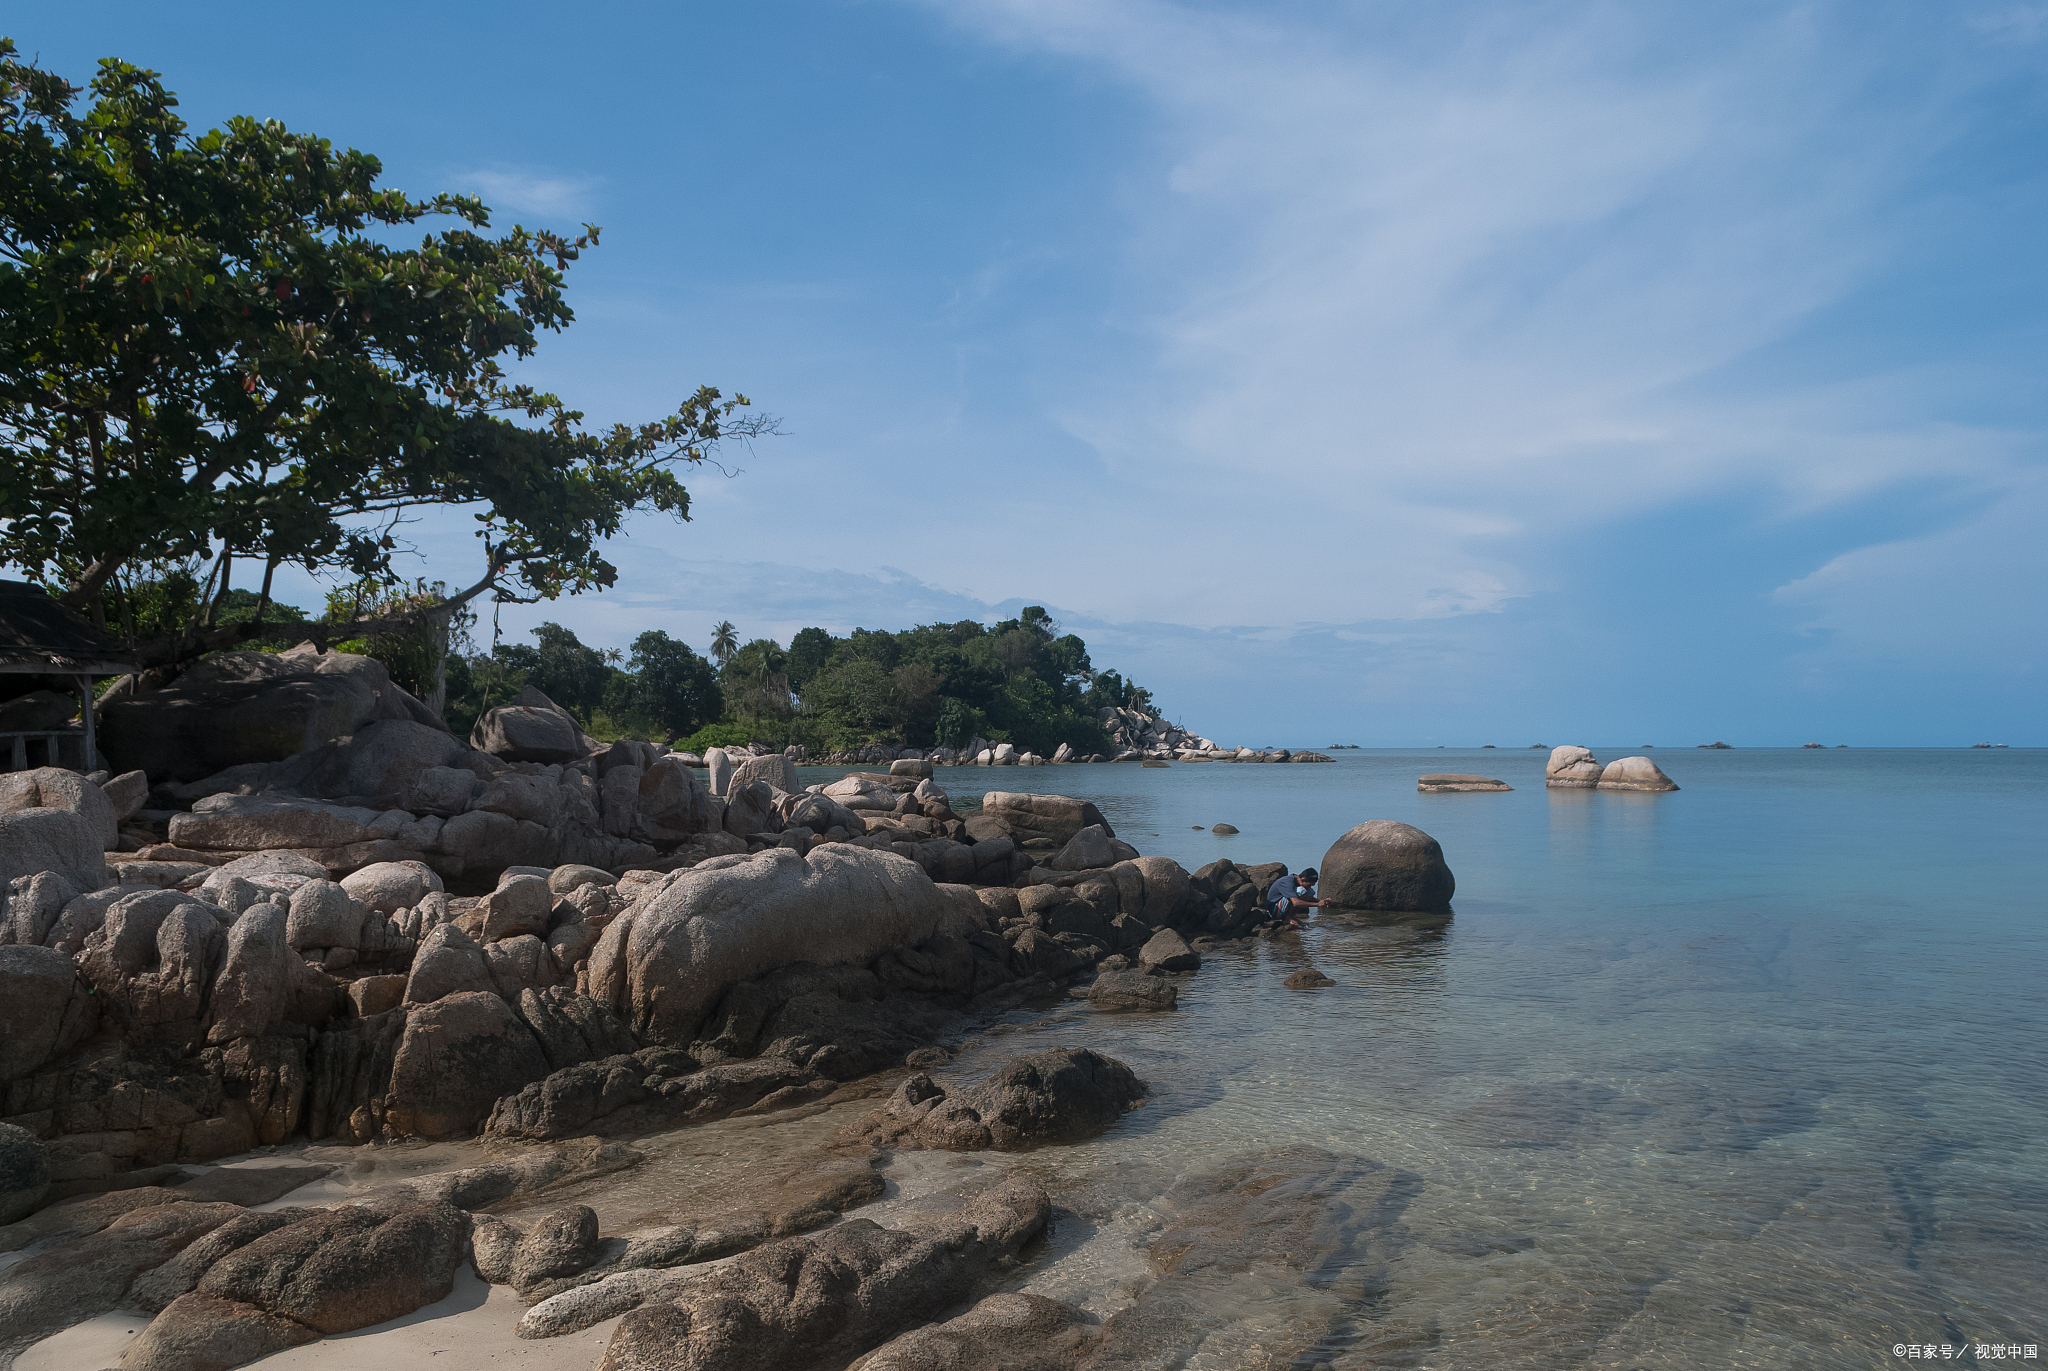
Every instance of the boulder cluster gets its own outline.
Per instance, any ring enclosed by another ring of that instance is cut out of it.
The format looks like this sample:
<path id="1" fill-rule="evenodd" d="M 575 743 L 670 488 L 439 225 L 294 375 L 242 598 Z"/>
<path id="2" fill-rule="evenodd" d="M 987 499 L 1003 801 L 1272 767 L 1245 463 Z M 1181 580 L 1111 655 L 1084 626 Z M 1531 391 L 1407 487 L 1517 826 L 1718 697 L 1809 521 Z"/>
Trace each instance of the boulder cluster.
<path id="1" fill-rule="evenodd" d="M 1554 789 L 1597 789 L 1613 791 L 1667 792 L 1679 789 L 1650 758 L 1643 756 L 1624 757 L 1603 766 L 1589 749 L 1568 745 L 1552 749 L 1546 767 L 1546 787 Z"/>
<path id="2" fill-rule="evenodd" d="M 1105 1008 L 1172 1007 L 1171 976 L 1193 969 L 1206 942 L 1275 930 L 1262 894 L 1283 868 L 1218 861 L 1194 873 L 1126 845 L 1091 803 L 1069 797 L 995 792 L 962 818 L 921 759 L 804 788 L 787 756 L 710 753 L 702 780 L 690 761 L 643 743 L 593 744 L 542 696 L 531 693 L 486 715 L 468 746 L 413 719 L 373 715 L 349 733 L 277 760 L 242 761 L 197 782 L 44 768 L 0 778 L 0 1118 L 34 1144 L 5 1176 L 10 1210 L 107 1189 L 295 1137 L 352 1141 L 470 1134 L 536 1139 L 620 1131 L 806 1102 L 924 1047 L 963 1006 L 1010 1003 L 1100 968 L 1125 975 Z"/>
<path id="3" fill-rule="evenodd" d="M 624 1240 L 599 1238 L 592 1212 L 572 1204 L 523 1231 L 473 1212 L 513 1194 L 631 1164 L 637 1153 L 599 1138 L 826 1101 L 887 1066 L 918 1070 L 840 1146 L 1016 1149 L 1071 1141 L 1104 1129 L 1145 1094 L 1126 1066 L 1086 1050 L 1040 1053 L 965 1089 L 932 1078 L 961 1012 L 996 1012 L 1092 975 L 1091 1005 L 1106 1011 L 1169 1011 L 1206 950 L 1227 939 L 1280 933 L 1263 896 L 1284 867 L 1216 861 L 1194 872 L 1125 844 L 1094 805 L 1073 797 L 995 792 L 959 815 L 922 756 L 804 787 L 790 755 L 715 749 L 698 759 L 637 741 L 598 745 L 539 691 L 487 711 L 466 743 L 423 718 L 375 667 L 305 651 L 281 667 L 228 663 L 179 688 L 130 699 L 111 752 L 157 765 L 83 774 L 52 767 L 0 775 L 0 1251 L 38 1245 L 0 1277 L 0 1360 L 78 1319 L 134 1302 L 157 1317 L 123 1355 L 123 1366 L 198 1371 L 387 1320 L 443 1297 L 462 1259 L 529 1299 L 533 1337 L 568 1331 L 628 1311 L 605 1365 L 713 1364 L 736 1300 L 763 1318 L 757 1349 L 780 1365 L 823 1365 L 905 1333 L 988 1287 L 1047 1222 L 1044 1194 L 1019 1182 L 897 1231 L 855 1221 L 797 1238 L 883 1191 L 872 1168 L 837 1157 L 748 1208 Z M 519 1161 L 417 1182 L 334 1209 L 252 1210 L 304 1180 L 185 1168 L 296 1139 L 353 1143 L 469 1136 L 526 1144 Z M 1360 908 L 1441 909 L 1452 890 L 1440 849 L 1419 831 L 1380 822 L 1353 830 L 1325 857 L 1325 893 Z M 760 1258 L 679 1288 L 668 1269 L 765 1246 Z M 152 748 L 145 707 L 205 762 Z M 826 1329 L 814 1280 L 853 1282 Z M 241 740 L 211 730 L 206 711 L 239 711 Z M 940 1339 L 982 1337 L 973 1318 Z"/>

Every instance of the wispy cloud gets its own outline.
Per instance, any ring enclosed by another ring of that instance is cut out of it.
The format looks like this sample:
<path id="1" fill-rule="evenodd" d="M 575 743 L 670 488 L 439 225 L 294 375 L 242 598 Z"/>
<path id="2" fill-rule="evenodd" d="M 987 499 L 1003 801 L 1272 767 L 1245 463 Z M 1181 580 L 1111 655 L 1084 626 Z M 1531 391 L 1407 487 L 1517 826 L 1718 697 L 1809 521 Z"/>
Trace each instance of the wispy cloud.
<path id="1" fill-rule="evenodd" d="M 550 219 L 582 220 L 592 212 L 594 195 L 601 182 L 601 177 L 552 174 L 533 169 L 500 166 L 460 171 L 451 178 L 455 185 L 482 197 L 493 210 Z"/>
<path id="2" fill-rule="evenodd" d="M 1063 422 L 1124 479 L 1219 508 L 1303 512 L 1370 532 L 1313 552 L 1323 576 L 1311 582 L 1254 561 L 1221 596 L 1200 572 L 1205 548 L 1166 549 L 1161 567 L 1204 597 L 1185 614 L 1246 615 L 1279 599 L 1316 618 L 1493 607 L 1546 578 L 1545 544 L 1599 537 L 1602 527 L 1717 492 L 1748 492 L 1767 514 L 1812 514 L 1920 480 L 1999 482 L 2040 455 L 2040 436 L 1955 420 L 1958 378 L 1901 349 L 1859 355 L 1821 337 L 1834 311 L 1918 269 L 1931 225 L 1922 188 L 2002 71 L 1961 22 L 1903 6 L 1464 4 L 1328 12 L 1138 0 L 966 0 L 935 7 L 980 37 L 1104 70 L 1148 95 L 1156 118 L 1155 161 L 1137 170 L 1123 309 L 1152 352 L 1146 369 L 1077 357 L 1060 393 Z M 1442 586 L 1499 586 L 1447 597 Z"/>

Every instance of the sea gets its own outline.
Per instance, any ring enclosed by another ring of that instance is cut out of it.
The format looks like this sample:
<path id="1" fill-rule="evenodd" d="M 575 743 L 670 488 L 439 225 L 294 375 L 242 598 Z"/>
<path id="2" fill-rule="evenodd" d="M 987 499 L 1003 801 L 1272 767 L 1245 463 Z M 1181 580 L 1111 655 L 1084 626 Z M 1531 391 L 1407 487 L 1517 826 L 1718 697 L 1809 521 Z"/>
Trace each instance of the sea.
<path id="1" fill-rule="evenodd" d="M 968 1081 L 1022 1052 L 1061 1044 L 1120 1057 L 1150 1083 L 1153 1098 L 1097 1140 L 985 1163 L 1021 1167 L 1045 1182 L 1060 1209 L 1053 1238 L 1012 1284 L 1113 1316 L 1158 1276 L 1146 1253 L 1167 1225 L 1198 1221 L 1205 1178 L 1266 1159 L 1317 1215 L 1242 1214 L 1280 1227 L 1178 1289 L 1183 1328 L 1159 1341 L 1158 1366 L 1520 1368 L 1880 1367 L 1932 1359 L 1965 1365 L 2040 1359 L 2048 1315 L 2048 750 L 1684 749 L 1648 751 L 1681 789 L 1657 794 L 1545 790 L 1542 749 L 1332 751 L 1332 764 L 941 768 L 935 780 L 965 809 L 988 790 L 1056 792 L 1093 800 L 1123 840 L 1194 869 L 1216 859 L 1312 866 L 1347 828 L 1374 818 L 1406 821 L 1438 839 L 1457 880 L 1452 916 L 1432 922 L 1319 917 L 1299 936 L 1212 950 L 1171 1013 L 1103 1015 L 1080 1001 L 1021 1009 L 965 1045 L 950 1074 Z M 1417 776 L 1446 770 L 1497 777 L 1512 793 L 1418 794 Z M 1336 984 L 1288 991 L 1284 977 L 1311 964 Z M 1643 749 L 1588 744 L 1603 761 Z"/>

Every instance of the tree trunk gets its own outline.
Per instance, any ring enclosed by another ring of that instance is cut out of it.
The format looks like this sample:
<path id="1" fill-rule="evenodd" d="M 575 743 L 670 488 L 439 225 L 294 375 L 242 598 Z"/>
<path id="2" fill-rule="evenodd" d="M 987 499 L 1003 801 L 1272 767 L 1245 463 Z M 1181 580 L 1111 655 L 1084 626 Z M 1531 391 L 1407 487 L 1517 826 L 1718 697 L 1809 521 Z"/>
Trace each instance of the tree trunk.
<path id="1" fill-rule="evenodd" d="M 430 613 L 426 619 L 435 653 L 431 676 L 432 688 L 423 703 L 445 723 L 445 709 L 447 690 L 446 661 L 449 650 L 449 639 L 451 608 L 442 608 Z"/>

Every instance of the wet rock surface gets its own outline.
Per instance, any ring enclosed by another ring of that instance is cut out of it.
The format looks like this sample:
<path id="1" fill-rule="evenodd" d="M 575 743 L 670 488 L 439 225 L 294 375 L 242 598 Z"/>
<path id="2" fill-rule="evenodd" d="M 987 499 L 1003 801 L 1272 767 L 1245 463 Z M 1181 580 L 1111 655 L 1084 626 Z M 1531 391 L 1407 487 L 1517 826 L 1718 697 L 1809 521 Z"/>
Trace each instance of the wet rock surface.
<path id="1" fill-rule="evenodd" d="M 1103 971 L 1090 986 L 1087 995 L 1088 1003 L 1095 1008 L 1114 1011 L 1135 1010 L 1143 1011 L 1172 1009 L 1177 1005 L 1179 988 L 1172 980 L 1145 972 L 1129 970 Z"/>
<path id="2" fill-rule="evenodd" d="M 980 1084 L 964 1090 L 949 1089 L 922 1072 L 907 1077 L 884 1106 L 844 1132 L 844 1141 L 953 1151 L 1016 1150 L 1057 1142 L 1070 1142 L 1100 1133 L 1144 1098 L 1144 1086 L 1125 1064 L 1085 1049 L 1054 1049 L 1009 1063 Z"/>
<path id="3" fill-rule="evenodd" d="M 1087 1364 L 1100 1338 L 1100 1331 L 1084 1311 L 1064 1302 L 1033 1294 L 1008 1293 L 988 1296 L 957 1317 L 898 1336 L 856 1364 L 858 1371 L 1019 1371 L 1069 1371 Z"/>
<path id="4" fill-rule="evenodd" d="M 629 1312 L 612 1335 L 600 1371 L 835 1371 L 863 1353 L 967 1300 L 1011 1268 L 1026 1244 L 1044 1232 L 1051 1207 L 1042 1189 L 1014 1178 L 971 1200 L 956 1213 L 891 1230 L 854 1218 L 812 1238 L 792 1239 L 755 1250 L 689 1284 L 672 1298 Z"/>
<path id="5" fill-rule="evenodd" d="M 1093 1371 L 1181 1364 L 1226 1323 L 1251 1290 L 1270 1289 L 1277 1295 L 1304 1284 L 1329 1291 L 1327 1326 L 1300 1326 L 1284 1334 L 1292 1353 L 1279 1364 L 1308 1366 L 1325 1357 L 1317 1348 L 1346 1343 L 1354 1324 L 1369 1321 L 1374 1302 L 1386 1287 L 1389 1267 L 1410 1244 L 1401 1218 L 1423 1187 L 1419 1175 L 1306 1145 L 1245 1153 L 1175 1183 L 1154 1205 L 1168 1220 L 1144 1255 L 1153 1281 L 1135 1292 L 1136 1301 L 1107 1320 L 1089 1366 Z"/>

